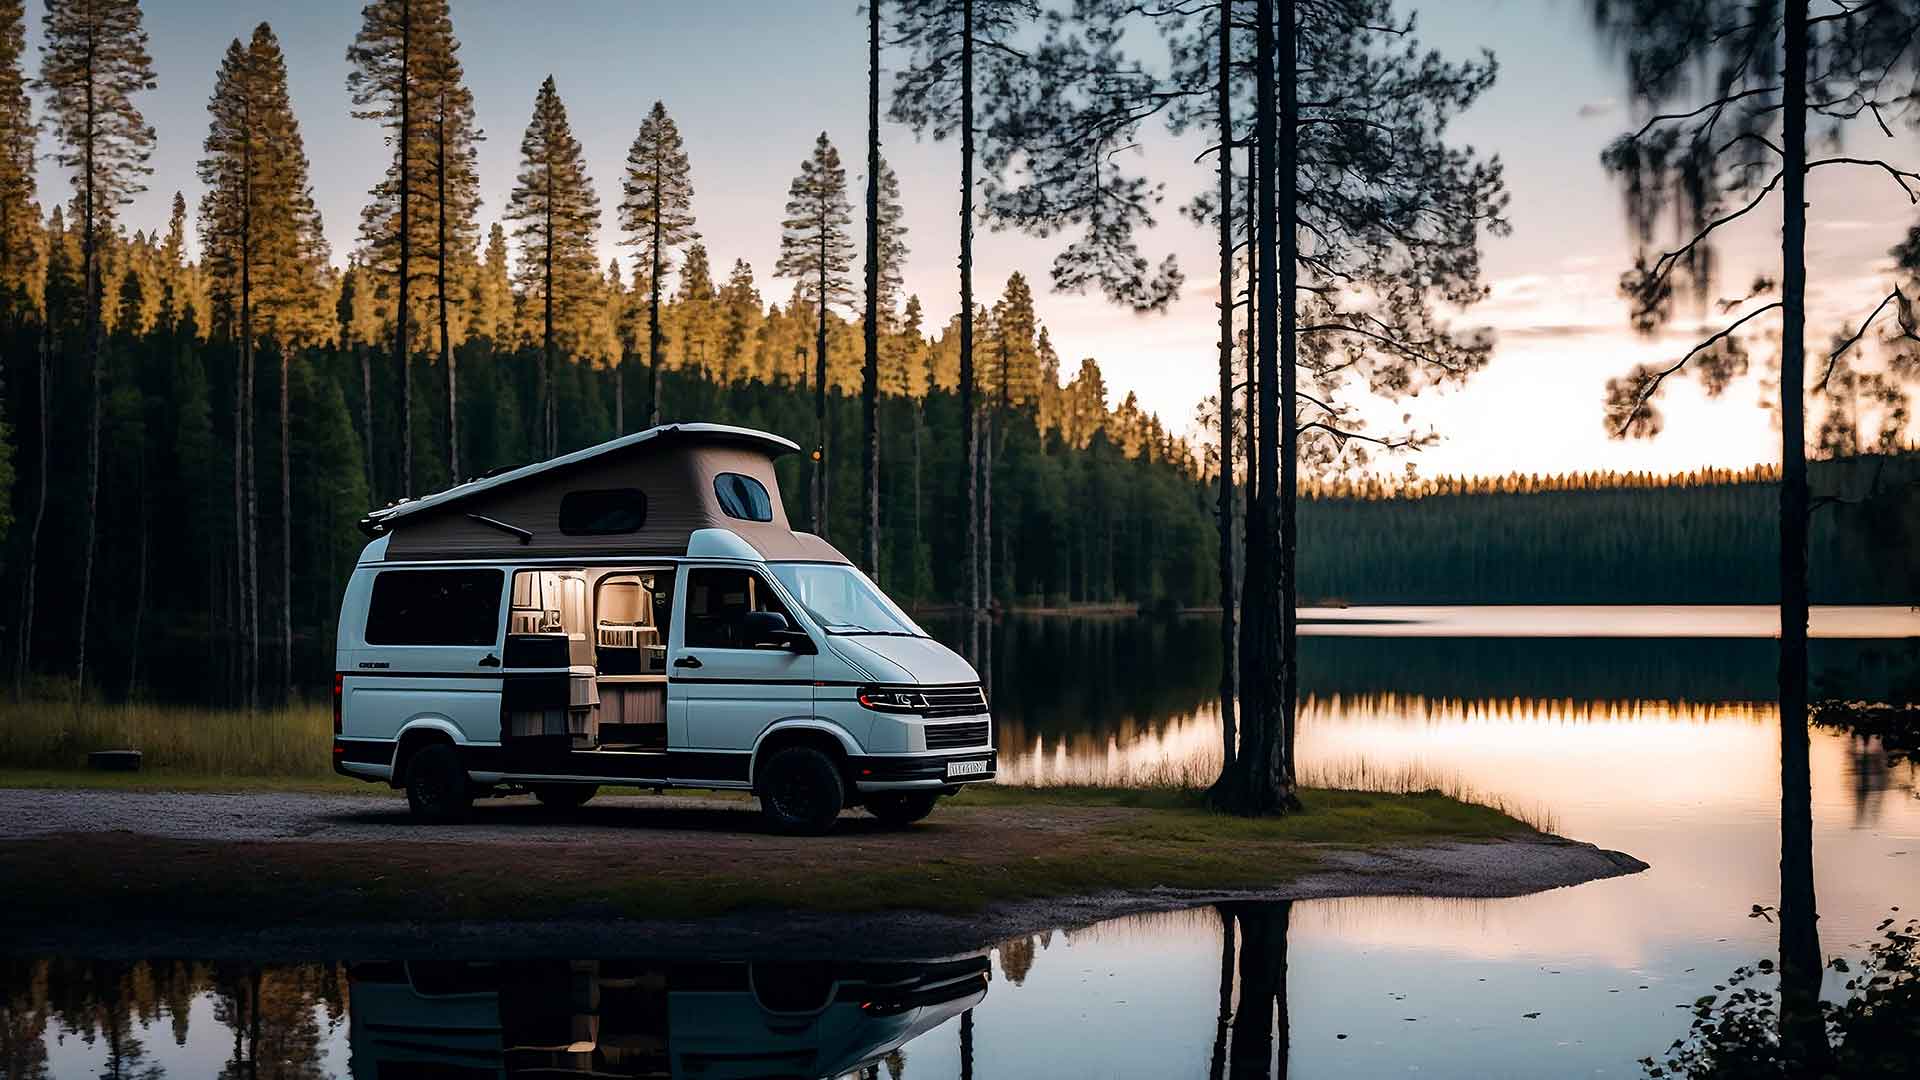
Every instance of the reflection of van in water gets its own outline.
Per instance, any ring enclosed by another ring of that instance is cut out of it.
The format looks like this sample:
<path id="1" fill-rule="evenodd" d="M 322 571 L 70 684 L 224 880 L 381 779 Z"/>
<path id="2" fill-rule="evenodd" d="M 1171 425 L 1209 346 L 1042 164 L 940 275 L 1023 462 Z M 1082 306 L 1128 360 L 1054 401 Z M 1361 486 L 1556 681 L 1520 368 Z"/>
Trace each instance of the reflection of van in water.
<path id="1" fill-rule="evenodd" d="M 827 541 L 789 528 L 772 463 L 798 446 L 771 434 L 720 425 L 685 424 L 660 427 L 377 510 L 360 523 L 371 538 L 345 590 L 338 628 L 333 756 L 336 772 L 405 788 L 414 814 L 430 820 L 458 820 L 476 796 L 528 790 L 550 805 L 578 806 L 601 784 L 751 790 L 777 829 L 824 833 L 845 805 L 858 804 L 890 824 L 917 821 L 962 784 L 991 780 L 997 767 L 987 702 L 974 669 L 932 638 Z"/>
<path id="2" fill-rule="evenodd" d="M 351 1075 L 358 1080 L 469 1080 L 523 1076 L 744 1078 L 838 1076 L 861 1068 L 978 1004 L 986 994 L 989 966 L 984 956 L 933 963 L 794 966 L 739 962 L 551 961 L 360 963 L 349 966 Z"/>

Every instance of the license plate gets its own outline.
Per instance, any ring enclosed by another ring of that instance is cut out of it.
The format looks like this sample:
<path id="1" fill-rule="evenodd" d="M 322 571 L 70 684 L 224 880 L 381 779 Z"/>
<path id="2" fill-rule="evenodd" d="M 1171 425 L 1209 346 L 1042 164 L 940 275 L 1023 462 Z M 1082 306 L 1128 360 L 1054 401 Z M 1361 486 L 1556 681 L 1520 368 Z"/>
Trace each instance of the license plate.
<path id="1" fill-rule="evenodd" d="M 965 761 L 949 761 L 946 765 L 946 779 L 952 779 L 969 776 L 983 775 L 989 773 L 989 762 L 985 760 L 969 760 Z"/>

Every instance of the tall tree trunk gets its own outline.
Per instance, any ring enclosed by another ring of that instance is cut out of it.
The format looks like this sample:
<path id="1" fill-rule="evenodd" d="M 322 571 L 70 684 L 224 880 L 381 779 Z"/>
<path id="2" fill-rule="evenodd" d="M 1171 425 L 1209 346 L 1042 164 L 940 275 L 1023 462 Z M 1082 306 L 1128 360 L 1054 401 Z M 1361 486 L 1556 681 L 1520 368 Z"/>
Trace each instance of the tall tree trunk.
<path id="1" fill-rule="evenodd" d="M 862 398 L 863 412 L 864 551 L 867 570 L 877 581 L 880 577 L 879 554 L 880 525 L 879 517 L 878 325 L 879 311 L 879 187 L 880 153 L 879 121 L 880 37 L 880 0 L 869 0 L 868 148 L 865 324 Z"/>
<path id="2" fill-rule="evenodd" d="M 1208 1071 L 1209 1080 L 1224 1080 L 1229 1033 L 1234 1015 L 1235 939 L 1236 935 L 1234 914 L 1226 906 L 1217 906 L 1216 910 L 1221 922 L 1222 946 L 1215 1035 Z"/>
<path id="3" fill-rule="evenodd" d="M 35 619 L 38 548 L 47 505 L 48 487 L 48 457 L 50 417 L 50 402 L 48 388 L 53 331 L 50 324 L 40 332 L 37 351 L 37 445 L 35 506 L 28 535 L 20 633 L 18 668 L 15 689 L 16 698 L 24 698 L 27 679 L 31 676 L 33 635 Z"/>
<path id="4" fill-rule="evenodd" d="M 1291 901 L 1252 905 L 1241 909 L 1240 984 L 1239 1004 L 1233 1019 L 1229 1076 L 1239 1080 L 1287 1076 L 1290 1040 L 1287 992 L 1288 959 Z M 1276 1049 L 1279 1068 L 1275 1072 Z"/>
<path id="5" fill-rule="evenodd" d="M 1233 469 L 1233 357 L 1234 353 L 1233 232 L 1231 53 L 1232 0 L 1220 0 L 1218 109 L 1219 151 L 1219 380 L 1220 466 L 1218 509 L 1222 664 L 1219 688 L 1223 746 L 1223 769 L 1232 769 L 1236 753 L 1235 682 L 1235 527 L 1236 523 Z"/>
<path id="6" fill-rule="evenodd" d="M 87 464 L 87 523 L 78 614 L 78 636 L 76 660 L 76 700 L 85 697 L 86 663 L 90 602 L 97 545 L 100 439 L 104 369 L 102 333 L 99 305 L 99 276 L 95 211 L 94 141 L 98 123 L 92 66 L 93 44 L 89 39 L 89 69 L 86 92 L 87 134 L 84 149 L 83 210 L 84 318 L 91 391 Z"/>
<path id="7" fill-rule="evenodd" d="M 1298 704 L 1297 577 L 1297 546 L 1298 433 L 1297 406 L 1298 189 L 1297 173 L 1298 83 L 1295 0 L 1283 0 L 1279 25 L 1276 62 L 1281 76 L 1276 165 L 1279 188 L 1278 247 L 1274 251 L 1278 281 L 1278 390 L 1274 421 L 1278 429 L 1278 487 L 1269 498 L 1276 510 L 1279 555 L 1269 568 L 1276 581 L 1279 624 L 1279 724 L 1273 782 L 1281 808 L 1296 809 L 1294 752 Z"/>
<path id="8" fill-rule="evenodd" d="M 412 124 L 410 87 L 412 70 L 410 2 L 401 0 L 402 34 L 399 94 L 400 134 L 398 171 L 399 235 L 397 298 L 395 337 L 396 361 L 400 378 L 401 420 L 401 496 L 413 497 L 413 423 L 408 326 L 410 313 L 409 292 L 411 281 L 411 152 Z"/>
<path id="9" fill-rule="evenodd" d="M 1780 704 L 1781 816 L 1780 904 L 1781 1040 L 1790 1061 L 1810 1066 L 1828 1056 L 1818 998 L 1822 971 L 1813 870 L 1809 748 L 1807 717 L 1808 610 L 1807 563 L 1809 500 L 1805 447 L 1805 283 L 1808 20 L 1806 0 L 1791 0 L 1785 6 L 1784 134 L 1783 327 L 1781 366 L 1782 442 L 1782 482 L 1780 488 L 1780 652 L 1778 676 Z"/>
<path id="10" fill-rule="evenodd" d="M 980 484 L 978 454 L 978 424 L 974 385 L 973 330 L 974 316 L 972 266 L 974 159 L 974 53 L 972 0 L 962 0 L 961 147 L 962 157 L 959 264 L 961 309 L 959 374 L 963 432 L 963 454 L 967 470 L 966 516 L 967 606 L 968 633 L 965 638 L 970 659 L 980 657 L 980 622 L 982 610 L 982 584 L 979 573 L 980 545 L 979 523 Z"/>
<path id="11" fill-rule="evenodd" d="M 147 602 L 150 561 L 150 506 L 145 494 L 146 486 L 143 481 L 139 510 L 139 563 L 130 642 L 130 655 L 125 697 L 130 701 L 134 699 L 137 691 L 144 618 Z"/>
<path id="12" fill-rule="evenodd" d="M 256 450 L 257 432 L 254 420 L 256 399 L 254 340 L 251 325 L 251 255 L 253 235 L 251 228 L 251 148 L 253 135 L 250 112 L 243 116 L 247 128 L 242 160 L 240 356 L 242 385 L 241 438 L 239 449 L 243 463 L 244 518 L 243 557 L 244 574 L 243 593 L 245 608 L 242 614 L 246 632 L 245 699 L 248 709 L 260 705 L 260 603 Z"/>
<path id="13" fill-rule="evenodd" d="M 546 226 L 544 240 L 544 280 L 543 339 L 544 358 L 543 379 L 544 386 L 543 425 L 546 458 L 557 456 L 557 413 L 555 401 L 556 347 L 554 328 L 554 230 L 552 169 L 550 165 L 547 172 Z"/>
<path id="14" fill-rule="evenodd" d="M 449 211 L 447 189 L 446 92 L 444 86 L 441 91 L 436 126 L 436 180 L 437 188 L 436 241 L 436 293 L 440 359 L 444 380 L 447 435 L 446 457 L 449 484 L 457 484 L 460 480 L 458 401 L 456 361 L 450 343 L 448 299 L 448 251 L 447 220 Z"/>
<path id="15" fill-rule="evenodd" d="M 288 351 L 284 345 L 280 348 L 279 381 L 280 473 L 281 563 L 280 632 L 281 641 L 280 702 L 290 701 L 293 684 L 292 584 L 291 553 L 294 541 L 291 501 L 289 382 L 290 364 Z"/>
<path id="16" fill-rule="evenodd" d="M 1282 0 L 1279 40 L 1276 44 L 1274 0 L 1256 0 L 1257 84 L 1256 140 L 1260 148 L 1256 223 L 1258 359 L 1260 383 L 1258 481 L 1248 525 L 1247 576 L 1240 641 L 1244 728 L 1235 772 L 1224 773 L 1212 796 L 1220 806 L 1241 814 L 1266 814 L 1284 811 L 1292 800 L 1283 765 L 1285 716 L 1281 692 L 1284 677 L 1281 557 L 1274 544 L 1279 526 L 1280 456 L 1291 443 L 1281 437 L 1281 344 L 1287 345 L 1286 364 L 1290 378 L 1292 318 L 1280 325 L 1282 312 L 1292 312 L 1291 291 L 1296 273 L 1292 224 L 1295 214 L 1294 152 L 1290 141 L 1276 138 L 1276 55 L 1286 57 L 1282 122 L 1290 121 L 1294 104 L 1293 13 L 1290 0 Z M 1283 274 L 1288 303 L 1282 308 Z"/>
<path id="17" fill-rule="evenodd" d="M 827 404 L 826 375 L 828 273 L 827 249 L 827 231 L 823 226 L 820 239 L 818 296 L 814 380 L 816 432 L 813 502 L 813 532 L 824 539 L 828 537 L 828 476 L 830 467 L 826 408 Z"/>
<path id="18" fill-rule="evenodd" d="M 354 348 L 359 360 L 363 394 L 363 420 L 365 467 L 369 502 L 374 505 L 379 505 L 378 490 L 376 482 L 375 441 L 373 414 L 373 396 L 370 351 L 365 345 L 358 345 Z"/>
<path id="19" fill-rule="evenodd" d="M 653 239 L 651 253 L 649 317 L 649 402 L 648 427 L 659 426 L 662 415 L 660 402 L 661 384 L 662 340 L 660 325 L 660 299 L 663 264 L 661 211 L 661 183 L 654 184 L 653 215 Z M 656 161 L 656 182 L 661 175 Z"/>

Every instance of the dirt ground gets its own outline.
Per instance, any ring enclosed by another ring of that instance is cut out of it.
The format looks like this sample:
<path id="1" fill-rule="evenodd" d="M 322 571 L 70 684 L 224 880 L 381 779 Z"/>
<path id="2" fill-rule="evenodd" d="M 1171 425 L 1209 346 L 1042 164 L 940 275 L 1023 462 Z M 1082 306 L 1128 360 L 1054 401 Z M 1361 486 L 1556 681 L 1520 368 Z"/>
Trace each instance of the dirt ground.
<path id="1" fill-rule="evenodd" d="M 84 950 L 91 954 L 401 956 L 427 952 L 689 955 L 858 956 L 873 959 L 951 955 L 1030 931 L 1074 927 L 1114 916 L 1215 902 L 1366 895 L 1511 896 L 1639 871 L 1645 865 L 1620 853 L 1532 832 L 1499 839 L 1338 845 L 1252 837 L 1228 843 L 1165 826 L 1165 813 L 1123 807 L 1062 805 L 944 806 L 916 828 L 891 832 L 866 816 L 849 814 L 829 838 L 791 838 L 764 833 L 753 802 L 704 798 L 608 797 L 563 815 L 523 799 L 481 802 L 468 825 L 415 826 L 400 799 L 287 793 L 212 794 L 89 790 L 0 790 L 0 879 L 9 882 L 0 952 Z"/>

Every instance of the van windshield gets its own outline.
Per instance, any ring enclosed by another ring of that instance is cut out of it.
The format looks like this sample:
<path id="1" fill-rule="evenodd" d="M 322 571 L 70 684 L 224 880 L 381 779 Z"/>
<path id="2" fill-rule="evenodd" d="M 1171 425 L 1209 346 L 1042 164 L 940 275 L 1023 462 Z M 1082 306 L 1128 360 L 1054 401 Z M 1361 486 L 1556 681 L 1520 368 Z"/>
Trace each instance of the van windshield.
<path id="1" fill-rule="evenodd" d="M 853 635 L 860 634 L 924 637 L 929 636 L 891 601 L 860 571 L 848 565 L 819 563 L 771 563 L 770 570 L 797 602 L 829 633 Z"/>

